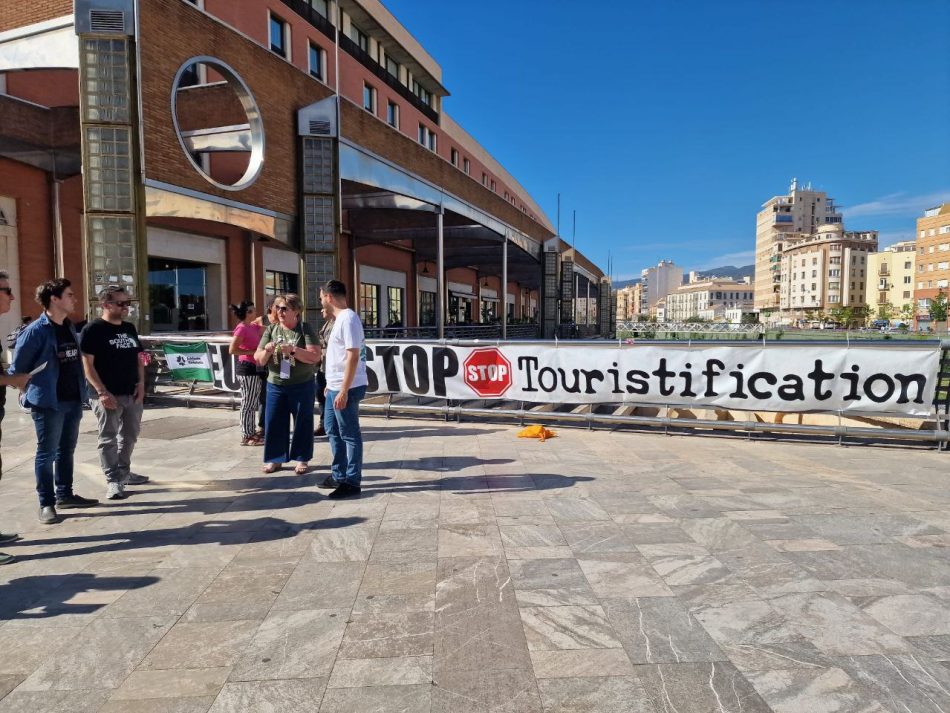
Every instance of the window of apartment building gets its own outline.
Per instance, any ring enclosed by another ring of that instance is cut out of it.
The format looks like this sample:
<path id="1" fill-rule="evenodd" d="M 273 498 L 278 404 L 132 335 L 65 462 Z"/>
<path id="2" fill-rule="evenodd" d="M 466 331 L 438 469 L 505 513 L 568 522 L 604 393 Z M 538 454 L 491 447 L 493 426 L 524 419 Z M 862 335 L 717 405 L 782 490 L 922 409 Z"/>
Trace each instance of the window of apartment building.
<path id="1" fill-rule="evenodd" d="M 828 273 L 829 277 L 840 277 L 841 273 L 841 269 L 830 269 Z"/>
<path id="2" fill-rule="evenodd" d="M 419 299 L 419 326 L 434 326 L 436 323 L 436 292 L 421 291 Z"/>
<path id="3" fill-rule="evenodd" d="M 459 154 L 458 149 L 452 148 L 450 154 L 451 162 L 453 166 L 458 167 L 459 165 Z"/>
<path id="4" fill-rule="evenodd" d="M 412 86 L 412 91 L 422 102 L 428 106 L 431 106 L 432 100 L 431 93 L 427 90 L 417 81 L 413 79 Z"/>
<path id="5" fill-rule="evenodd" d="M 470 174 L 470 161 L 468 158 L 464 158 L 463 161 L 463 169 L 465 174 Z"/>
<path id="6" fill-rule="evenodd" d="M 491 180 L 490 183 L 490 187 L 491 191 L 496 192 L 496 184 L 495 180 Z"/>
<path id="7" fill-rule="evenodd" d="M 950 286 L 950 280 L 945 279 L 941 279 L 936 281 L 936 287 L 939 288 L 945 288 L 949 286 Z"/>
<path id="8" fill-rule="evenodd" d="M 328 18 L 329 14 L 328 4 L 327 0 L 307 0 L 310 7 L 323 17 Z"/>
<path id="9" fill-rule="evenodd" d="M 829 258 L 829 264 L 836 265 L 840 265 L 841 263 L 841 257 L 839 256 L 833 256 Z"/>
<path id="10" fill-rule="evenodd" d="M 817 276 L 817 270 L 812 270 L 812 278 L 816 278 Z"/>
<path id="11" fill-rule="evenodd" d="M 322 81 L 325 79 L 324 70 L 324 52 L 320 47 L 311 43 L 309 46 L 309 71 L 310 75 Z"/>
<path id="12" fill-rule="evenodd" d="M 271 297 L 283 294 L 298 293 L 298 284 L 299 278 L 297 274 L 277 271 L 271 271 L 267 270 L 264 276 L 264 291 L 265 297 Z"/>
<path id="13" fill-rule="evenodd" d="M 903 284 L 911 284 L 912 280 L 911 276 L 908 275 L 903 277 Z"/>
<path id="14" fill-rule="evenodd" d="M 926 231 L 921 229 L 919 237 L 921 238 L 925 238 L 926 236 Z"/>
<path id="15" fill-rule="evenodd" d="M 813 258 L 812 261 L 812 265 L 814 266 L 818 264 L 818 262 L 817 258 Z"/>
<path id="16" fill-rule="evenodd" d="M 928 236 L 933 236 L 936 234 L 936 230 L 934 228 L 930 228 L 928 232 Z"/>
<path id="17" fill-rule="evenodd" d="M 940 270 L 945 270 L 950 269 L 950 263 L 946 262 L 939 262 L 937 265 L 937 269 Z"/>
<path id="18" fill-rule="evenodd" d="M 828 298 L 828 302 L 831 303 L 838 303 L 840 299 L 839 295 L 829 295 Z"/>
<path id="19" fill-rule="evenodd" d="M 359 298 L 359 315 L 365 327 L 379 327 L 379 285 L 367 283 L 360 283 Z"/>
<path id="20" fill-rule="evenodd" d="M 481 181 L 482 185 L 487 187 L 488 183 L 488 178 L 487 173 L 483 172 Z"/>
<path id="21" fill-rule="evenodd" d="M 809 288 L 813 291 L 816 290 L 816 283 L 811 283 L 811 288 Z M 833 282 L 832 285 L 834 284 Z"/>
<path id="22" fill-rule="evenodd" d="M 400 65 L 392 58 L 387 55 L 386 57 L 385 64 L 387 72 L 397 80 L 399 79 L 400 69 Z"/>
<path id="23" fill-rule="evenodd" d="M 923 289 L 924 285 L 925 284 L 921 281 L 917 283 L 917 289 Z"/>
<path id="24" fill-rule="evenodd" d="M 274 14 L 270 14 L 269 21 L 269 34 L 270 50 L 276 54 L 290 60 L 289 45 L 289 27 L 286 22 Z"/>
<path id="25" fill-rule="evenodd" d="M 945 234 L 950 233 L 950 225 L 944 225 L 939 228 L 939 234 Z"/>
<path id="26" fill-rule="evenodd" d="M 400 287 L 387 287 L 388 307 L 388 317 L 387 326 L 405 326 L 404 309 L 404 288 Z"/>
<path id="27" fill-rule="evenodd" d="M 931 246 L 928 247 L 928 253 L 930 253 L 931 254 L 935 252 L 935 247 L 931 245 Z"/>
<path id="28" fill-rule="evenodd" d="M 927 270 L 928 272 L 932 272 L 934 268 L 934 265 L 935 264 L 931 263 L 927 265 Z"/>
<path id="29" fill-rule="evenodd" d="M 509 193 L 506 190 L 504 193 L 504 197 L 506 201 L 509 201 L 510 199 Z"/>
<path id="30" fill-rule="evenodd" d="M 349 38 L 355 43 L 365 52 L 369 53 L 369 39 L 367 35 L 354 24 L 351 23 Z"/>
<path id="31" fill-rule="evenodd" d="M 418 139 L 419 143 L 433 151 L 436 151 L 437 146 L 436 139 L 436 134 L 423 124 L 420 123 L 418 130 Z"/>
<path id="32" fill-rule="evenodd" d="M 905 270 L 912 269 L 912 262 L 909 261 L 905 261 L 904 266 L 904 268 Z"/>
<path id="33" fill-rule="evenodd" d="M 437 136 L 434 131 L 430 131 L 428 137 L 428 147 L 432 152 L 437 152 Z"/>
<path id="34" fill-rule="evenodd" d="M 387 123 L 391 126 L 397 129 L 399 128 L 399 105 L 392 101 L 388 101 L 387 106 Z"/>
<path id="35" fill-rule="evenodd" d="M 910 298 L 911 294 L 911 292 L 909 291 L 903 291 L 903 299 L 907 299 Z"/>
<path id="36" fill-rule="evenodd" d="M 938 251 L 946 251 L 950 250 L 950 243 L 945 243 L 943 244 L 939 244 L 938 247 Z"/>
<path id="37" fill-rule="evenodd" d="M 376 113 L 376 89 L 367 83 L 364 83 L 363 94 L 363 108 L 367 111 L 374 114 Z"/>

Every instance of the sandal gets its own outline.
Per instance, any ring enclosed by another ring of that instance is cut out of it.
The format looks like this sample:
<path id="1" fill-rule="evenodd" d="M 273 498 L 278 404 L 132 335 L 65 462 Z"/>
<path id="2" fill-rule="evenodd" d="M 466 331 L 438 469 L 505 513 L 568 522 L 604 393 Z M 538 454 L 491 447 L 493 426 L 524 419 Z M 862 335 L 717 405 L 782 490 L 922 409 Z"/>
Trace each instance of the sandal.
<path id="1" fill-rule="evenodd" d="M 266 474 L 270 474 L 274 473 L 282 468 L 283 463 L 266 463 L 262 468 L 262 473 Z"/>
<path id="2" fill-rule="evenodd" d="M 242 437 L 240 444 L 242 446 L 258 446 L 263 444 L 263 442 L 260 438 L 255 435 L 250 436 Z"/>
<path id="3" fill-rule="evenodd" d="M 305 474 L 309 468 L 309 464 L 306 462 L 300 462 L 294 469 L 294 473 L 301 475 Z"/>

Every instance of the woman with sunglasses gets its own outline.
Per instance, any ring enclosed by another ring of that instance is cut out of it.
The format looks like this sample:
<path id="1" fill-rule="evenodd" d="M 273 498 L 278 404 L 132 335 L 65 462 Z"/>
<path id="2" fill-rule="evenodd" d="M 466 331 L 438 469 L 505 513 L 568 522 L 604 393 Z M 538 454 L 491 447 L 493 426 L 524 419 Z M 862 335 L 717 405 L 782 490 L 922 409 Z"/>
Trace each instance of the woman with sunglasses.
<path id="1" fill-rule="evenodd" d="M 307 471 L 313 452 L 313 419 L 315 392 L 314 371 L 322 353 L 312 327 L 301 319 L 303 305 L 297 294 L 288 294 L 275 299 L 274 307 L 278 322 L 265 327 L 255 357 L 257 363 L 267 368 L 264 452 L 264 473 L 272 473 L 280 469 L 283 463 L 293 460 L 298 462 L 294 472 L 302 474 Z M 291 417 L 293 417 L 293 427 L 291 432 Z"/>
<path id="2" fill-rule="evenodd" d="M 237 355 L 236 375 L 240 384 L 241 399 L 240 420 L 242 431 L 241 446 L 263 446 L 263 439 L 256 434 L 256 414 L 260 404 L 263 382 L 258 375 L 258 368 L 254 356 L 264 328 L 257 319 L 254 303 L 244 299 L 240 304 L 228 306 L 239 322 L 233 332 L 233 336 L 229 349 L 230 355 Z"/>

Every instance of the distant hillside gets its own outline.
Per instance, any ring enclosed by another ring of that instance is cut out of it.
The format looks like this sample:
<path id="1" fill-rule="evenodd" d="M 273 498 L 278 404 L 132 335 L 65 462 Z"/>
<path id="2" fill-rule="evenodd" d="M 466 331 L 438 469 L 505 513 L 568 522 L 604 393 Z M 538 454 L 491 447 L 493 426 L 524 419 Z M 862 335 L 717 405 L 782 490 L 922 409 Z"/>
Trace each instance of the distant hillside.
<path id="1" fill-rule="evenodd" d="M 754 265 L 749 265 L 738 267 L 730 265 L 708 269 L 710 270 L 699 271 L 700 276 L 706 278 L 713 277 L 728 278 L 736 280 L 740 280 L 745 277 L 754 278 Z M 641 280 L 640 278 L 626 280 L 614 282 L 614 289 L 620 289 L 632 285 L 638 284 Z M 688 279 L 688 272 L 684 276 L 684 281 Z"/>

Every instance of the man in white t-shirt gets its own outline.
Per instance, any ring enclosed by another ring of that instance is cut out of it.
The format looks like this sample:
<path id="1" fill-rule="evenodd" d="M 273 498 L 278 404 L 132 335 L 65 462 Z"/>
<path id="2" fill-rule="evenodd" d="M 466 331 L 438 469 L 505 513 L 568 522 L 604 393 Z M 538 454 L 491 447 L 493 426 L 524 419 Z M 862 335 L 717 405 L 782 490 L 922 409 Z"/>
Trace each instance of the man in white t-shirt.
<path id="1" fill-rule="evenodd" d="M 327 385 L 323 422 L 333 456 L 331 473 L 321 486 L 335 488 L 327 497 L 336 499 L 359 496 L 360 492 L 363 444 L 359 421 L 359 402 L 364 398 L 368 382 L 365 363 L 361 354 L 364 342 L 363 327 L 358 315 L 347 306 L 345 284 L 336 280 L 330 280 L 321 289 L 321 304 L 335 321 L 327 342 L 325 369 Z"/>

